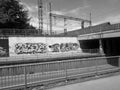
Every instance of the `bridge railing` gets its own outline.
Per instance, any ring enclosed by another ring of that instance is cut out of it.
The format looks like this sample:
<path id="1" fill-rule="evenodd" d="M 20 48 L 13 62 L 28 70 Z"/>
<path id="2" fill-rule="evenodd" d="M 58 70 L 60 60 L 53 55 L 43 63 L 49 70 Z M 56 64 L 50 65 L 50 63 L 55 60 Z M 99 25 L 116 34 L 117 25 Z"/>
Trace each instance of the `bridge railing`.
<path id="1" fill-rule="evenodd" d="M 79 35 L 77 34 L 78 32 L 79 34 L 80 35 L 85 34 L 95 33 L 107 31 L 113 30 L 117 30 L 120 29 L 120 23 L 114 24 L 105 23 L 105 24 L 94 26 L 89 27 L 79 30 L 79 32 L 77 31 L 76 30 L 76 35 Z"/>
<path id="2" fill-rule="evenodd" d="M 45 84 L 54 83 L 58 81 L 68 81 L 72 78 L 77 78 L 79 77 L 82 82 L 86 78 L 88 78 L 92 73 L 92 76 L 97 76 L 106 74 L 112 72 L 114 73 L 114 70 L 120 70 L 120 57 L 118 56 L 115 56 L 111 57 L 103 57 L 89 58 L 79 59 L 65 60 L 61 61 L 47 62 L 39 63 L 25 64 L 19 65 L 1 66 L 0 69 L 0 90 L 2 90 L 7 89 L 12 90 L 16 88 L 25 88 L 40 85 L 44 86 Z M 104 74 L 101 73 L 104 72 Z"/>
<path id="3" fill-rule="evenodd" d="M 98 25 L 89 27 L 82 29 L 81 29 L 78 31 L 74 31 L 70 34 L 72 37 L 73 33 L 76 35 L 78 35 L 87 34 L 100 32 L 107 31 L 120 29 L 120 23 L 115 24 L 111 24 L 108 22 L 106 23 L 105 23 Z M 39 30 L 35 29 L 0 29 L 0 36 L 12 36 L 16 35 L 29 36 L 41 36 L 41 33 L 40 35 Z M 58 32 L 57 34 L 53 34 L 53 36 L 56 36 L 60 34 Z M 51 36 L 49 35 L 44 33 L 45 36 Z"/>
<path id="4" fill-rule="evenodd" d="M 3 36 L 10 36 L 14 35 L 12 36 L 16 35 L 29 36 L 36 36 L 41 35 L 38 30 L 34 29 L 0 29 L 0 35 Z"/>

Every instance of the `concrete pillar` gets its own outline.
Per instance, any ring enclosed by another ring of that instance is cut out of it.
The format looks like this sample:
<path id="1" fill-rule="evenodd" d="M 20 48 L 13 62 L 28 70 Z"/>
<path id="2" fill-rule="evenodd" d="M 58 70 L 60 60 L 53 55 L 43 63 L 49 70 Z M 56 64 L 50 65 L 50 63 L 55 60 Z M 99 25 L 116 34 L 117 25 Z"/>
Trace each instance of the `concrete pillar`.
<path id="1" fill-rule="evenodd" d="M 103 40 L 99 39 L 99 48 L 100 52 L 99 50 L 100 54 L 104 55 L 103 46 L 102 45 L 102 41 Z"/>
<path id="2" fill-rule="evenodd" d="M 120 67 L 120 57 L 118 57 L 118 67 Z"/>

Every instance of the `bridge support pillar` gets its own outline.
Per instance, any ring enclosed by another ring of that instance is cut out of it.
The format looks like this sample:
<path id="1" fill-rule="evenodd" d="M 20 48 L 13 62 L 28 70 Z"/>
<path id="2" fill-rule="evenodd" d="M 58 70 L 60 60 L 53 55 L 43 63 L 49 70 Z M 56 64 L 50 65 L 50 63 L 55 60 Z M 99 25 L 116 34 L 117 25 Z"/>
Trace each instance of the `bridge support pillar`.
<path id="1" fill-rule="evenodd" d="M 119 56 L 118 63 L 119 68 L 120 66 L 120 58 Z"/>
<path id="2" fill-rule="evenodd" d="M 102 43 L 102 39 L 99 39 L 99 50 L 100 54 L 104 55 L 104 53 Z"/>

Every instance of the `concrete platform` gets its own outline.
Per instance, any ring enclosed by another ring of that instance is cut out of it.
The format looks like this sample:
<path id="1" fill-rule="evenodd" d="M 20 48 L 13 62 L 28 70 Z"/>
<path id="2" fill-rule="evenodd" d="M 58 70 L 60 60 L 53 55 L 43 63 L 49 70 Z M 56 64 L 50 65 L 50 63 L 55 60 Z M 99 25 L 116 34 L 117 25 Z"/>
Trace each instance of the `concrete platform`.
<path id="1" fill-rule="evenodd" d="M 24 63 L 22 64 L 28 63 L 45 62 L 61 60 L 78 59 L 77 58 L 79 59 L 84 58 L 97 57 L 102 56 L 104 56 L 98 53 L 94 53 L 92 54 L 88 53 L 74 52 L 65 52 L 63 53 L 51 53 L 39 54 L 26 56 L 22 55 L 23 56 L 17 56 L 5 57 L 1 57 L 0 60 L 0 65 L 3 65 L 8 63 L 9 64 L 21 64 Z"/>
<path id="2" fill-rule="evenodd" d="M 94 80 L 81 83 L 70 85 L 59 87 L 51 89 L 48 90 L 120 90 L 120 75 L 118 76 L 116 76 L 105 78 Z"/>

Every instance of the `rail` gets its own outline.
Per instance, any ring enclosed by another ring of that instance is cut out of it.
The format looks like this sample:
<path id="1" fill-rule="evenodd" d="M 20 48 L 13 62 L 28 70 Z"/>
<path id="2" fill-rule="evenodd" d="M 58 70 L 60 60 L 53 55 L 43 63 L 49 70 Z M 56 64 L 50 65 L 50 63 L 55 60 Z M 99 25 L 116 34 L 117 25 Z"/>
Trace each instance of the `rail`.
<path id="1" fill-rule="evenodd" d="M 111 24 L 108 22 L 106 23 L 104 23 L 99 25 L 87 27 L 83 29 L 79 29 L 74 31 L 71 31 L 67 32 L 66 36 L 72 36 L 75 37 L 73 36 L 83 35 L 95 33 L 99 33 L 109 31 L 115 31 L 120 29 L 120 23 L 115 24 Z M 62 33 L 62 34 L 59 35 L 64 36 L 66 35 Z"/>
<path id="2" fill-rule="evenodd" d="M 33 87 L 39 85 L 43 86 L 46 84 L 63 80 L 68 81 L 74 77 L 78 78 L 79 76 L 80 80 L 82 80 L 86 78 L 90 77 L 91 73 L 93 77 L 94 76 L 99 76 L 103 74 L 110 73 L 115 73 L 115 71 L 120 71 L 120 56 L 113 56 L 109 57 L 103 57 L 89 58 L 79 59 L 67 60 L 51 62 L 38 63 L 28 64 L 17 65 L 3 66 L 0 67 L 0 90 L 11 90 L 20 88 L 24 88 Z"/>
<path id="3" fill-rule="evenodd" d="M 80 30 L 79 35 L 85 34 L 96 33 L 107 31 L 115 30 L 115 31 L 119 29 L 120 29 L 120 23 L 116 24 L 110 24 L 106 23 L 105 25 L 99 25 L 90 27 Z"/>

